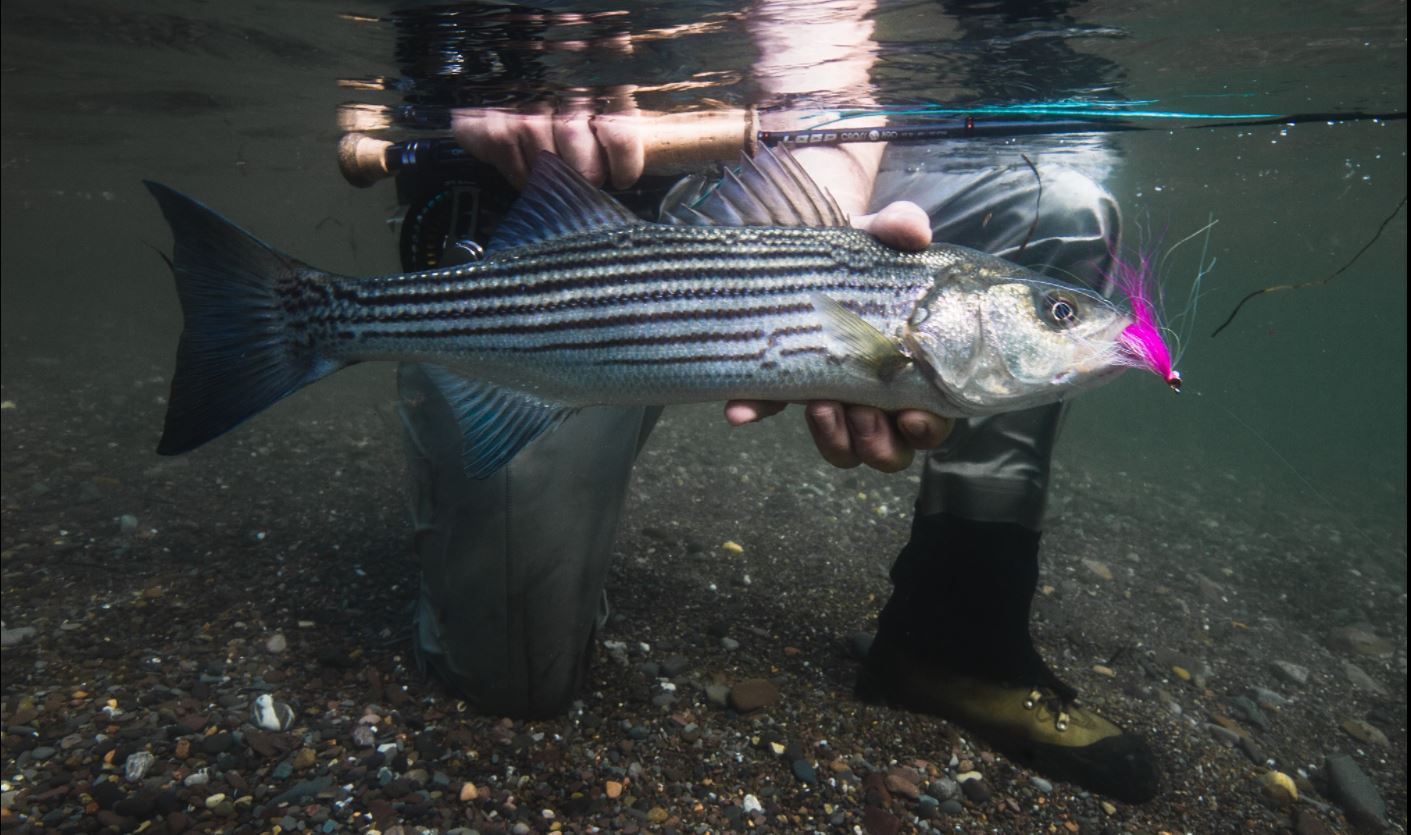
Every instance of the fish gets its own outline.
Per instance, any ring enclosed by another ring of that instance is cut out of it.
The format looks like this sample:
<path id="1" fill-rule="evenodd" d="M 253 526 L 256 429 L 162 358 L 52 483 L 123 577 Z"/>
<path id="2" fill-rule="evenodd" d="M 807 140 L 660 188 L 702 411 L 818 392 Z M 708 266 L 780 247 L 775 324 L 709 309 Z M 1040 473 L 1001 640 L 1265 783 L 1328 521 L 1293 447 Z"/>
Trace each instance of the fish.
<path id="1" fill-rule="evenodd" d="M 526 445 L 579 409 L 599 405 L 663 405 L 736 399 L 845 401 L 889 410 L 920 409 L 955 418 L 988 415 L 1051 403 L 1109 380 L 1129 366 L 1151 364 L 1164 343 L 1142 330 L 1155 328 L 1143 307 L 1135 314 L 1095 292 L 965 247 L 940 242 L 918 252 L 900 252 L 849 226 L 845 214 L 786 151 L 763 148 L 712 188 L 686 180 L 667 202 L 660 223 L 641 220 L 548 151 L 539 154 L 525 187 L 477 261 L 412 273 L 357 278 L 318 270 L 267 245 L 194 199 L 160 183 L 145 182 L 173 231 L 172 267 L 184 317 L 159 454 L 181 454 L 215 439 L 293 392 L 352 364 L 376 361 L 425 362 L 464 430 L 462 464 L 473 479 L 494 474 Z"/>

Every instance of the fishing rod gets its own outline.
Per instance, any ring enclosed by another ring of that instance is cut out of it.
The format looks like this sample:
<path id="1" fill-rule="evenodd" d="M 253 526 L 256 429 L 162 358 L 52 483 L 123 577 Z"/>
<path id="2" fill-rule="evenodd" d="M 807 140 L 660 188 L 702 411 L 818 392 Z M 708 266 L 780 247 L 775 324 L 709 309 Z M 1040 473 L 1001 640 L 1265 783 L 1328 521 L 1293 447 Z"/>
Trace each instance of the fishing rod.
<path id="1" fill-rule="evenodd" d="M 920 142 L 957 139 L 1001 139 L 1028 136 L 1214 128 L 1247 128 L 1295 124 L 1405 121 L 1407 112 L 1326 112 L 1230 115 L 1122 109 L 1061 104 L 983 107 L 971 109 L 935 108 L 895 111 L 853 111 L 828 124 L 866 116 L 926 116 L 930 121 L 915 125 L 856 127 L 818 127 L 779 131 L 759 129 L 758 113 L 754 108 L 683 112 L 654 116 L 645 143 L 645 168 L 650 171 L 669 171 L 706 162 L 731 160 L 743 151 L 752 154 L 760 144 L 797 147 L 857 142 Z M 391 175 L 447 166 L 455 168 L 479 164 L 453 137 L 432 137 L 392 142 L 367 135 L 361 128 L 383 128 L 402 123 L 423 127 L 441 121 L 415 111 L 392 120 L 387 113 L 401 114 L 405 107 L 381 111 L 369 121 L 365 106 L 340 113 L 340 123 L 348 131 L 338 143 L 339 166 L 345 178 L 355 186 L 367 187 Z M 1177 125 L 1155 120 L 1181 120 Z"/>

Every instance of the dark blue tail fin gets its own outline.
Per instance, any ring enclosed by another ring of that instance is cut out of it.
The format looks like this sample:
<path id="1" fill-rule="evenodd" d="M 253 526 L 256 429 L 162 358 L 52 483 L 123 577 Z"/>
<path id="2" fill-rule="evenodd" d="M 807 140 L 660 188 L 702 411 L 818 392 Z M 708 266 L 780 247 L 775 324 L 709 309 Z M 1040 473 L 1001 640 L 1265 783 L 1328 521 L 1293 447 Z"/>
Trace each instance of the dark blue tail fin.
<path id="1" fill-rule="evenodd" d="M 157 452 L 164 455 L 189 451 L 224 433 L 293 392 L 339 368 L 340 364 L 320 357 L 302 307 L 318 295 L 300 291 L 326 282 L 327 275 L 276 251 L 200 203 L 159 183 L 146 182 L 172 229 L 175 244 L 171 262 L 185 319 L 162 437 Z"/>

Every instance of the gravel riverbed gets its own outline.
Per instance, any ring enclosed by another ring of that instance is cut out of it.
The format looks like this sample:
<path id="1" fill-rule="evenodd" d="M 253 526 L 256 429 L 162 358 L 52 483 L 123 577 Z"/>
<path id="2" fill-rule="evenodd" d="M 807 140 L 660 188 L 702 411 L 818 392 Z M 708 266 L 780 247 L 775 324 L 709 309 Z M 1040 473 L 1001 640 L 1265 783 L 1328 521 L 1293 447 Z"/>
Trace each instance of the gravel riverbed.
<path id="1" fill-rule="evenodd" d="M 797 415 L 732 432 L 713 406 L 670 410 L 640 458 L 608 588 L 614 614 L 597 641 L 588 687 L 567 716 L 534 722 L 479 715 L 415 668 L 408 631 L 417 578 L 403 506 L 401 444 L 384 417 L 390 386 L 384 368 L 343 374 L 188 457 L 154 456 L 167 370 L 114 368 L 59 384 L 68 367 L 56 357 L 6 358 L 3 399 L 3 830 L 18 832 L 848 832 L 1161 833 L 1406 831 L 1406 530 L 1368 531 L 1326 509 L 1315 513 L 1264 499 L 1264 486 L 1230 475 L 1146 483 L 1060 456 L 1033 630 L 1053 668 L 1105 714 L 1147 735 L 1160 754 L 1165 789 L 1154 803 L 1117 804 L 1017 767 L 948 721 L 862 703 L 851 694 L 860 650 L 890 589 L 885 571 L 907 535 L 916 475 L 832 470 L 811 454 Z M 938 612 L 937 631 L 966 629 Z"/>

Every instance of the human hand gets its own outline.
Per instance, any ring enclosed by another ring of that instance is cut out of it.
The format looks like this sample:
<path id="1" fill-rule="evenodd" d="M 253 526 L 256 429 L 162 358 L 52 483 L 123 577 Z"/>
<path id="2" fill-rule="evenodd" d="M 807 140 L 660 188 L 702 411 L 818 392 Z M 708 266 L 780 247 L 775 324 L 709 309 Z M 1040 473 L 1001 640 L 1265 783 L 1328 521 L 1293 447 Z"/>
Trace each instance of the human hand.
<path id="1" fill-rule="evenodd" d="M 884 472 L 894 472 L 905 468 L 913 461 L 915 450 L 938 447 L 950 433 L 953 423 L 950 419 L 920 410 L 904 410 L 891 415 L 872 407 L 828 401 L 812 401 L 806 406 L 805 419 L 816 446 L 824 459 L 839 468 L 850 468 L 864 464 Z M 915 251 L 923 249 L 931 243 L 930 219 L 915 203 L 900 201 L 888 205 L 877 213 L 853 218 L 853 225 L 878 237 L 882 242 L 899 249 Z M 736 426 L 761 420 L 781 411 L 789 404 L 775 401 L 738 400 L 727 403 L 724 414 L 728 422 Z"/>
<path id="2" fill-rule="evenodd" d="M 569 92 L 560 96 L 556 107 L 544 102 L 525 112 L 493 108 L 463 108 L 452 113 L 452 131 L 459 144 L 475 157 L 494 166 L 517 188 L 523 187 L 539 151 L 552 151 L 597 187 L 609 181 L 618 189 L 630 187 L 641 175 L 645 164 L 645 141 L 648 120 L 637 107 L 630 90 L 620 90 L 607 101 L 602 113 L 597 112 L 593 98 L 585 92 Z"/>

